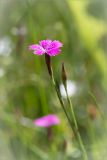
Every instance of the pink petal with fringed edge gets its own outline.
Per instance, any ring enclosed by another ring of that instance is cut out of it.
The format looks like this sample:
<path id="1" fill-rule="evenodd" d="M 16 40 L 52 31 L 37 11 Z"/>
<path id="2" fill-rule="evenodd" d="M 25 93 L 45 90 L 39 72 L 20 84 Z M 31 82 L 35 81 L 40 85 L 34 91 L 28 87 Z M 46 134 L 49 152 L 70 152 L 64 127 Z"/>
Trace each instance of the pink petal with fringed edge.
<path id="1" fill-rule="evenodd" d="M 50 49 L 53 48 L 59 48 L 63 46 L 62 43 L 56 40 L 54 40 L 50 45 Z"/>
<path id="2" fill-rule="evenodd" d="M 46 53 L 45 49 L 39 45 L 33 45 L 29 46 L 30 51 L 31 50 L 34 50 L 33 54 L 42 55 Z"/>
<path id="3" fill-rule="evenodd" d="M 47 53 L 49 56 L 54 56 L 58 55 L 61 51 L 61 49 L 57 48 L 52 48 L 54 49 L 49 49 Z"/>
<path id="4" fill-rule="evenodd" d="M 43 40 L 38 43 L 45 49 L 48 49 L 52 42 L 52 40 Z"/>

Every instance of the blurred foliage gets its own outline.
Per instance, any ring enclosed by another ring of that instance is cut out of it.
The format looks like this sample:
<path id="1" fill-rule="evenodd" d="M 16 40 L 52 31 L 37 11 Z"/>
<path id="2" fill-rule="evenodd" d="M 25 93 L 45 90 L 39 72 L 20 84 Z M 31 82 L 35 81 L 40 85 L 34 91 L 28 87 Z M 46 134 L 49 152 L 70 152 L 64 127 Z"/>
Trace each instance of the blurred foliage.
<path id="1" fill-rule="evenodd" d="M 0 160 L 39 160 L 67 160 L 71 159 L 72 160 L 76 159 L 81 160 L 81 152 L 75 137 L 70 129 L 64 114 L 61 108 L 55 92 L 48 75 L 44 60 L 44 56 L 36 56 L 30 53 L 28 46 L 33 43 L 38 43 L 39 40 L 46 39 L 58 39 L 64 44 L 62 53 L 52 59 L 55 76 L 59 86 L 61 82 L 61 63 L 64 62 L 66 67 L 68 78 L 76 82 L 78 89 L 78 93 L 72 97 L 73 105 L 74 106 L 81 135 L 83 139 L 90 160 L 106 160 L 107 155 L 106 150 L 107 145 L 106 134 L 106 117 L 107 111 L 106 107 L 107 85 L 107 54 L 106 56 L 107 48 L 107 12 L 106 14 L 107 2 L 104 0 L 91 1 L 73 0 L 12 0 L 1 0 L 0 3 L 0 78 L 0 137 L 1 140 L 0 145 Z M 33 120 L 38 117 L 45 115 L 50 113 L 55 113 L 61 118 L 61 124 L 58 126 L 52 127 L 52 139 L 49 141 L 47 134 L 47 130 L 43 128 L 38 128 L 33 125 Z M 66 105 L 66 99 L 64 99 L 65 103 Z"/>

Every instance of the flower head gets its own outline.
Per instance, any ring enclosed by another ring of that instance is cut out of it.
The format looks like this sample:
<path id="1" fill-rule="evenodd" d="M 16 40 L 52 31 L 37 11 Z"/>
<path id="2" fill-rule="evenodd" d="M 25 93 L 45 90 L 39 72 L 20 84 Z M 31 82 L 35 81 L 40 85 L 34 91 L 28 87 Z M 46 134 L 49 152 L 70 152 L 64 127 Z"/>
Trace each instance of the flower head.
<path id="1" fill-rule="evenodd" d="M 33 53 L 39 55 L 48 54 L 49 56 L 53 56 L 58 55 L 61 51 L 60 47 L 61 48 L 62 47 L 62 43 L 60 41 L 54 40 L 55 41 L 49 40 L 43 40 L 38 43 L 40 44 L 33 44 L 29 46 L 29 49 L 34 51 L 33 52 Z"/>
<path id="2" fill-rule="evenodd" d="M 36 126 L 43 127 L 48 127 L 59 124 L 60 122 L 59 118 L 54 114 L 49 114 L 49 115 L 38 118 L 35 120 L 34 119 L 34 123 Z"/>

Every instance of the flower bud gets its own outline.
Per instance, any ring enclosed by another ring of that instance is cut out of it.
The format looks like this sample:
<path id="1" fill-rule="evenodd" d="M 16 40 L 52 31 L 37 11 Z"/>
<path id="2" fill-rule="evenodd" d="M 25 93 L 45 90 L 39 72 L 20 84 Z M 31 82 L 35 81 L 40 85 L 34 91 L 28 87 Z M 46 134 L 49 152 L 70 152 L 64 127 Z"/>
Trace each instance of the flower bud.
<path id="1" fill-rule="evenodd" d="M 66 71 L 65 70 L 64 63 L 62 63 L 62 81 L 64 85 L 66 85 L 67 77 Z"/>

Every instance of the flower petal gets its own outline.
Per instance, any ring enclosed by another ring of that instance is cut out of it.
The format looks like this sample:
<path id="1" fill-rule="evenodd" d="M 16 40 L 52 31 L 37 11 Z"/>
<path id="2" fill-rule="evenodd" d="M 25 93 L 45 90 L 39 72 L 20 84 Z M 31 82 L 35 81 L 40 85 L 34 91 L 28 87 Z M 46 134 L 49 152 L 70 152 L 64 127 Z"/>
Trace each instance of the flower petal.
<path id="1" fill-rule="evenodd" d="M 50 49 L 46 52 L 49 56 L 53 56 L 57 55 L 62 51 L 58 48 L 52 48 L 54 49 Z"/>
<path id="2" fill-rule="evenodd" d="M 37 45 L 35 44 L 33 44 L 29 46 L 29 50 L 35 50 L 37 47 Z"/>
<path id="3" fill-rule="evenodd" d="M 56 40 L 54 40 L 50 45 L 50 49 L 53 48 L 59 48 L 63 46 L 61 42 Z"/>
<path id="4" fill-rule="evenodd" d="M 52 43 L 52 40 L 43 40 L 39 42 L 40 46 L 41 46 L 45 49 L 48 49 L 49 48 L 51 43 Z"/>
<path id="5" fill-rule="evenodd" d="M 45 53 L 46 52 L 44 48 L 39 45 L 33 45 L 29 46 L 29 50 L 30 49 L 35 51 L 32 53 L 39 55 L 41 55 Z"/>

